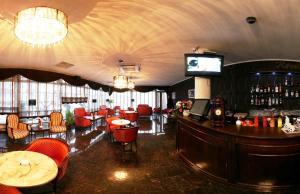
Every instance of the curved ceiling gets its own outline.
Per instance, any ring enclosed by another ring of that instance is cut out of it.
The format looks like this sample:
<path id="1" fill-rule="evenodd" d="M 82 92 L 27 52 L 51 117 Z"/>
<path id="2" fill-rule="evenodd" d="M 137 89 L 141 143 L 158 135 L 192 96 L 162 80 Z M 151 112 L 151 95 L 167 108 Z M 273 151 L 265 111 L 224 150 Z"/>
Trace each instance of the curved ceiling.
<path id="1" fill-rule="evenodd" d="M 169 85 L 184 79 L 184 65 L 183 54 L 191 52 L 196 47 L 204 48 L 225 55 L 225 64 L 235 63 L 241 61 L 264 59 L 283 59 L 300 60 L 300 13 L 298 9 L 300 5 L 300 1 L 294 0 L 194 0 L 94 0 L 43 0 L 39 1 L 9 0 L 0 0 L 0 68 L 16 67 L 21 68 L 31 68 L 75 75 L 104 84 L 110 84 L 113 76 L 119 72 L 119 59 L 123 59 L 126 64 L 141 64 L 141 72 L 133 75 L 136 85 Z M 33 47 L 23 43 L 14 36 L 13 27 L 13 18 L 18 11 L 32 6 L 50 6 L 64 11 L 69 16 L 69 31 L 67 37 L 59 43 L 48 47 Z M 257 23 L 250 25 L 244 20 L 248 15 L 257 17 Z M 65 70 L 55 65 L 63 62 L 75 65 Z"/>

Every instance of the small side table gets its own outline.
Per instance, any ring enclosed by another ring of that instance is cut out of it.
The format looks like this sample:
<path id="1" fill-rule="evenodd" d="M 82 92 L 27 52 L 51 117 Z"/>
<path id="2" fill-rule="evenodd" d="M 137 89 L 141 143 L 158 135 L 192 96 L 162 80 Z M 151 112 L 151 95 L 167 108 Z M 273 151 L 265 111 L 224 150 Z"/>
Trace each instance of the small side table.
<path id="1" fill-rule="evenodd" d="M 42 125 L 44 126 L 32 126 L 29 132 L 30 132 L 30 139 L 31 141 L 34 135 L 34 138 L 36 138 L 36 134 L 38 133 L 42 133 L 44 138 L 45 134 L 46 131 L 48 134 L 48 138 L 49 136 L 49 127 Z"/>

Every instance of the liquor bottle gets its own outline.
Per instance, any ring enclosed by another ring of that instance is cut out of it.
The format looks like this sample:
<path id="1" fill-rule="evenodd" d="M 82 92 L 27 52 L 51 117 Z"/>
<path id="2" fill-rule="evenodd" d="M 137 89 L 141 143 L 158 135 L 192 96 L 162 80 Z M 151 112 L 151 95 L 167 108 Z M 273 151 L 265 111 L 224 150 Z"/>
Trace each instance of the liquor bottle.
<path id="1" fill-rule="evenodd" d="M 279 99 L 277 95 L 275 98 L 275 105 L 278 105 L 279 103 Z"/>
<path id="2" fill-rule="evenodd" d="M 275 89 L 275 93 L 278 93 L 279 92 L 279 88 L 277 84 L 276 83 Z"/>
<path id="3" fill-rule="evenodd" d="M 289 92 L 287 88 L 285 90 L 285 97 L 289 97 Z"/>
<path id="4" fill-rule="evenodd" d="M 254 127 L 258 127 L 259 125 L 259 120 L 258 116 L 255 116 L 254 121 Z"/>
<path id="5" fill-rule="evenodd" d="M 255 92 L 255 89 L 253 85 L 252 84 L 250 92 L 251 94 Z"/>
<path id="6" fill-rule="evenodd" d="M 270 120 L 270 126 L 271 128 L 275 127 L 275 120 L 273 116 L 272 116 Z"/>
<path id="7" fill-rule="evenodd" d="M 261 105 L 264 105 L 265 104 L 263 95 L 261 98 Z"/>
<path id="8" fill-rule="evenodd" d="M 282 91 L 282 87 L 280 82 L 278 90 L 280 94 Z"/>
<path id="9" fill-rule="evenodd" d="M 258 105 L 258 96 L 256 96 L 255 101 L 255 105 Z"/>
<path id="10" fill-rule="evenodd" d="M 285 80 L 285 86 L 288 86 L 288 79 L 286 75 Z"/>
<path id="11" fill-rule="evenodd" d="M 294 97 L 294 91 L 295 90 L 291 89 L 290 94 L 291 97 Z"/>
<path id="12" fill-rule="evenodd" d="M 260 93 L 263 93 L 264 92 L 263 87 L 262 85 L 259 90 Z"/>
<path id="13" fill-rule="evenodd" d="M 277 126 L 278 128 L 282 128 L 282 119 L 281 115 L 280 115 L 277 120 Z"/>
<path id="14" fill-rule="evenodd" d="M 290 86 L 293 86 L 294 82 L 293 84 L 293 77 L 291 77 L 290 80 Z"/>
<path id="15" fill-rule="evenodd" d="M 275 105 L 275 97 L 273 93 L 272 100 L 272 105 Z"/>
<path id="16" fill-rule="evenodd" d="M 271 96 L 269 96 L 268 102 L 268 106 L 271 106 L 272 104 Z"/>
<path id="17" fill-rule="evenodd" d="M 271 88 L 269 84 L 267 87 L 267 92 L 270 93 L 271 92 Z"/>
<path id="18" fill-rule="evenodd" d="M 256 87 L 255 91 L 256 91 L 257 94 L 259 91 L 259 84 L 257 84 Z"/>
<path id="19" fill-rule="evenodd" d="M 251 101 L 250 99 L 251 102 L 251 105 L 254 105 L 254 97 L 252 93 L 251 97 Z"/>
<path id="20" fill-rule="evenodd" d="M 282 96 L 280 96 L 279 99 L 279 104 L 282 105 L 283 101 Z"/>
<path id="21" fill-rule="evenodd" d="M 299 97 L 299 93 L 298 90 L 296 90 L 295 95 L 296 99 L 297 98 Z"/>
<path id="22" fill-rule="evenodd" d="M 264 93 L 267 93 L 267 87 L 264 87 Z"/>
<path id="23" fill-rule="evenodd" d="M 262 118 L 263 124 L 263 128 L 266 128 L 267 126 L 267 119 L 264 115 Z"/>

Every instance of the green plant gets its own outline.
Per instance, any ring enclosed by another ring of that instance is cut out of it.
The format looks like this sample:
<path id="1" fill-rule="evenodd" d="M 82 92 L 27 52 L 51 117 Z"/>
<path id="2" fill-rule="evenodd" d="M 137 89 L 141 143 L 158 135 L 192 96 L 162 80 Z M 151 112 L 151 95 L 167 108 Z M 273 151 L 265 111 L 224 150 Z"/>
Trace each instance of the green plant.
<path id="1" fill-rule="evenodd" d="M 66 124 L 70 126 L 70 125 L 74 125 L 75 124 L 74 115 L 70 110 L 67 110 L 66 113 Z"/>

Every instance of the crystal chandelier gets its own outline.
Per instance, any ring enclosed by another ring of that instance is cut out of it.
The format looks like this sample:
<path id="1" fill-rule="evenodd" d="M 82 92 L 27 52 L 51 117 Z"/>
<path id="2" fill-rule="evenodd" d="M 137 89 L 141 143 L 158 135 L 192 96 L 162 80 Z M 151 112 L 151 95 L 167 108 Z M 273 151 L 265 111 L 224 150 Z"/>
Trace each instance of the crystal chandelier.
<path id="1" fill-rule="evenodd" d="M 118 76 L 114 76 L 113 79 L 113 83 L 115 88 L 117 88 L 122 89 L 127 88 L 128 84 L 128 77 L 124 75 L 116 75 Z"/>
<path id="2" fill-rule="evenodd" d="M 128 89 L 134 89 L 135 85 L 136 84 L 132 81 L 129 81 L 128 84 Z"/>
<path id="3" fill-rule="evenodd" d="M 47 45 L 55 43 L 63 39 L 67 35 L 68 31 L 68 20 L 67 15 L 63 12 L 57 9 L 46 7 L 35 7 L 33 8 L 29 8 L 18 12 L 15 21 L 14 31 L 16 36 L 21 40 L 27 43 L 34 45 Z"/>

